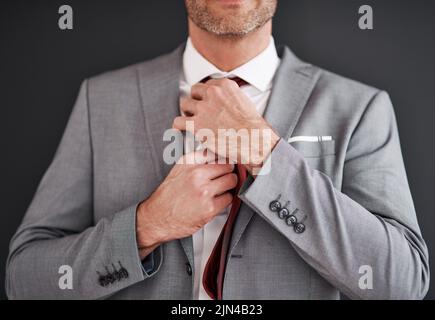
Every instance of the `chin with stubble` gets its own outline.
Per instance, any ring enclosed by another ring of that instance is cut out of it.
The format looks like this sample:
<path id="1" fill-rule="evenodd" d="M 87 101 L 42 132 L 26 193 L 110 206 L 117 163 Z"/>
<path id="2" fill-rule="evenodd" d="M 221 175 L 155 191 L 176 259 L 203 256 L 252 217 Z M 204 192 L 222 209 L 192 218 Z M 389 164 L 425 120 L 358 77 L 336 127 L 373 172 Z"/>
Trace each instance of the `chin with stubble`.
<path id="1" fill-rule="evenodd" d="M 194 24 L 201 29 L 218 36 L 225 37 L 242 37 L 260 28 L 273 18 L 277 5 L 277 0 L 185 0 L 188 15 Z"/>

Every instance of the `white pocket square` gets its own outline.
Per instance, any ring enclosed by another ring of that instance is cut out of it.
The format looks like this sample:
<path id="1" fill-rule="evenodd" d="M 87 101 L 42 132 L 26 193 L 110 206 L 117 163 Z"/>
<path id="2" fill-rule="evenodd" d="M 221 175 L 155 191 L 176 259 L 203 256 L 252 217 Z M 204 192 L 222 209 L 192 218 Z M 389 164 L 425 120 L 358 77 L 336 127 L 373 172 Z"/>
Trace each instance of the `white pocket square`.
<path id="1" fill-rule="evenodd" d="M 290 143 L 297 142 L 318 142 L 333 141 L 332 136 L 296 136 L 288 139 L 289 144 Z"/>

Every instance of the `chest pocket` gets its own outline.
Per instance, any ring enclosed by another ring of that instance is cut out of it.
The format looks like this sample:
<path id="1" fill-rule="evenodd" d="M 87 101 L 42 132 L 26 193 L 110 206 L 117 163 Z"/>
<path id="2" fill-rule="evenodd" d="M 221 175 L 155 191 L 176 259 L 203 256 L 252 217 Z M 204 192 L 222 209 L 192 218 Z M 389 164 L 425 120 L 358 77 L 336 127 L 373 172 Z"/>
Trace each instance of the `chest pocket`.
<path id="1" fill-rule="evenodd" d="M 306 159 L 313 158 L 320 158 L 330 156 L 334 156 L 336 152 L 335 147 L 335 141 L 334 140 L 330 141 L 322 141 L 318 142 L 302 141 L 294 142 L 290 143 L 293 147 L 301 153 Z"/>
<path id="2" fill-rule="evenodd" d="M 336 155 L 335 142 L 333 139 L 332 141 L 310 142 L 306 141 L 302 141 L 294 142 L 290 143 L 299 153 L 303 155 L 306 161 L 312 169 L 317 170 L 327 175 L 332 181 L 335 186 L 339 186 L 339 167 L 336 162 L 337 160 Z"/>

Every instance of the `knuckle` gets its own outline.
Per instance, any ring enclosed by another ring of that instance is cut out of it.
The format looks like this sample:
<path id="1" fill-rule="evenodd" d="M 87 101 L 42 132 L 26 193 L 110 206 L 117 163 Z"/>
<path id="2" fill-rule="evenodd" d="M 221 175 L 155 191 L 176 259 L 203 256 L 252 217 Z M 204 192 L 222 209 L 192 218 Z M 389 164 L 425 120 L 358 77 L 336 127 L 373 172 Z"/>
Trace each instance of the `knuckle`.
<path id="1" fill-rule="evenodd" d="M 184 111 L 188 108 L 187 102 L 186 101 L 182 101 L 180 104 L 180 108 Z"/>
<path id="2" fill-rule="evenodd" d="M 231 89 L 236 88 L 238 88 L 238 86 L 236 82 L 227 78 L 226 77 L 224 84 L 227 87 Z"/>
<path id="3" fill-rule="evenodd" d="M 213 202 L 209 202 L 206 207 L 206 211 L 205 209 L 206 214 L 208 217 L 214 214 L 217 210 L 216 206 Z"/>
<path id="4" fill-rule="evenodd" d="M 221 80 L 223 85 L 228 85 L 232 83 L 233 81 L 228 78 L 224 78 Z"/>
<path id="5" fill-rule="evenodd" d="M 191 171 L 190 178 L 194 186 L 200 186 L 202 182 L 202 176 L 203 178 L 202 170 L 198 169 L 199 168 L 195 168 Z"/>
<path id="6" fill-rule="evenodd" d="M 176 119 L 179 117 L 177 117 L 175 118 L 174 119 L 172 125 L 175 129 L 177 126 L 178 120 Z"/>
<path id="7" fill-rule="evenodd" d="M 200 193 L 201 197 L 206 198 L 208 198 L 209 197 L 211 193 L 210 190 L 206 189 L 208 188 L 204 188 L 200 190 Z"/>
<path id="8" fill-rule="evenodd" d="M 210 85 L 206 90 L 206 94 L 209 96 L 214 96 L 219 94 L 221 89 L 217 86 L 213 85 Z"/>

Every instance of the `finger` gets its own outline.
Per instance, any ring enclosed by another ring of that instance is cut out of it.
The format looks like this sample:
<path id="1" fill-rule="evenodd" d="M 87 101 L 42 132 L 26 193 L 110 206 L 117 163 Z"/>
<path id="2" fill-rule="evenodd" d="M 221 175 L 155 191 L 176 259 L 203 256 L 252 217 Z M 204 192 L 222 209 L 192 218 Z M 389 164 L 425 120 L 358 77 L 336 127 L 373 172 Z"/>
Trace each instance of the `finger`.
<path id="1" fill-rule="evenodd" d="M 234 170 L 234 165 L 232 164 L 206 164 L 205 166 L 207 177 L 212 180 L 216 179 L 220 177 L 233 172 Z"/>
<path id="2" fill-rule="evenodd" d="M 217 155 L 207 149 L 202 149 L 204 150 L 199 150 L 191 152 L 181 157 L 178 163 L 183 164 L 201 165 L 205 165 L 209 163 L 215 163 L 216 161 Z"/>
<path id="3" fill-rule="evenodd" d="M 228 87 L 239 88 L 239 87 L 236 82 L 228 78 L 222 78 L 218 79 L 211 79 L 205 83 L 208 85 L 212 85 L 220 87 Z"/>
<path id="4" fill-rule="evenodd" d="M 216 195 L 220 195 L 236 187 L 237 185 L 237 175 L 233 173 L 229 173 L 213 180 L 211 184 L 211 188 L 213 193 Z"/>
<path id="5" fill-rule="evenodd" d="M 214 201 L 215 207 L 217 210 L 216 214 L 220 212 L 225 208 L 229 206 L 232 202 L 233 198 L 233 195 L 229 192 L 227 192 L 223 194 L 215 197 Z"/>
<path id="6" fill-rule="evenodd" d="M 207 85 L 203 83 L 198 83 L 191 87 L 191 97 L 195 99 L 201 100 L 205 99 L 206 93 L 206 92 L 208 85 Z"/>
<path id="7" fill-rule="evenodd" d="M 223 86 L 222 85 L 223 83 L 229 79 L 225 78 L 211 78 L 204 84 L 209 85 Z"/>
<path id="8" fill-rule="evenodd" d="M 197 164 L 201 164 L 216 163 L 217 159 L 217 155 L 208 149 L 205 148 L 205 149 L 196 150 L 195 153 L 195 163 Z"/>
<path id="9" fill-rule="evenodd" d="M 196 114 L 197 112 L 197 108 L 198 100 L 193 99 L 185 96 L 185 97 L 180 98 L 180 107 L 183 113 L 185 113 L 186 116 L 192 116 Z"/>
<path id="10" fill-rule="evenodd" d="M 208 148 L 207 149 L 206 143 L 207 145 L 207 141 L 203 142 L 200 143 L 202 144 L 199 144 L 196 150 L 208 149 L 206 150 L 209 152 L 215 154 L 215 158 L 211 157 L 213 161 L 208 161 L 208 163 L 213 164 L 231 164 L 233 165 L 237 162 L 232 161 L 232 160 L 225 157 L 220 156 L 219 154 L 215 153 Z M 198 142 L 199 140 L 197 136 Z"/>
<path id="11" fill-rule="evenodd" d="M 194 117 L 179 116 L 174 119 L 172 127 L 175 129 L 182 131 L 185 131 L 189 129 L 194 127 L 192 125 L 188 126 L 188 121 L 192 122 L 194 121 Z"/>
<path id="12" fill-rule="evenodd" d="M 182 116 L 179 116 L 174 119 L 172 127 L 179 130 L 183 130 L 183 132 L 186 128 L 186 117 Z"/>

